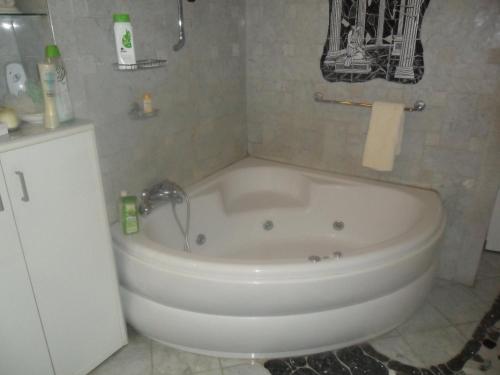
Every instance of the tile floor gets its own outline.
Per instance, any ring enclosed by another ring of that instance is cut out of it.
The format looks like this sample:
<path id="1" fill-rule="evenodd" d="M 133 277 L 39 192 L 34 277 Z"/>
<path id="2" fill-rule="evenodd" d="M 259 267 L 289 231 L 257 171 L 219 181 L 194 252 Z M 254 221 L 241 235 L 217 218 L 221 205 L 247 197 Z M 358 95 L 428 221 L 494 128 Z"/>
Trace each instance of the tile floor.
<path id="1" fill-rule="evenodd" d="M 421 309 L 407 322 L 388 334 L 371 342 L 374 347 L 382 353 L 402 362 L 417 366 L 427 366 L 446 361 L 459 352 L 493 301 L 500 291 L 500 253 L 484 252 L 481 263 L 475 288 L 471 288 L 438 279 L 435 286 Z M 162 345 L 140 335 L 129 327 L 129 344 L 114 355 L 91 373 L 93 375 L 222 375 L 268 375 L 269 373 L 262 365 L 263 361 L 254 361 L 217 358 L 202 356 L 180 351 Z"/>

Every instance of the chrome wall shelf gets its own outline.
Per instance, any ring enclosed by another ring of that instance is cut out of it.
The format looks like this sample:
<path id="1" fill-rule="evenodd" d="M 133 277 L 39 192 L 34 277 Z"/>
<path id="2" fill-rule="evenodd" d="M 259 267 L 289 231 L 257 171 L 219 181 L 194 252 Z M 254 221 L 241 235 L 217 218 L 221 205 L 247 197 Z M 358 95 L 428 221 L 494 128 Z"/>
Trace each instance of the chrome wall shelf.
<path id="1" fill-rule="evenodd" d="M 17 17 L 36 16 L 48 16 L 49 14 L 44 12 L 22 13 L 16 13 L 0 12 L 0 16 L 4 17 L 6 16 L 13 17 Z"/>
<path id="2" fill-rule="evenodd" d="M 142 60 L 138 60 L 136 64 L 124 64 L 114 63 L 113 68 L 118 71 L 129 71 L 144 70 L 158 68 L 166 66 L 167 60 L 163 59 L 144 59 Z"/>
<path id="3" fill-rule="evenodd" d="M 135 120 L 143 120 L 155 117 L 157 117 L 159 113 L 159 109 L 153 109 L 153 111 L 151 112 L 144 112 L 143 108 L 136 102 L 134 102 L 131 106 L 129 113 L 130 118 L 134 119 Z"/>

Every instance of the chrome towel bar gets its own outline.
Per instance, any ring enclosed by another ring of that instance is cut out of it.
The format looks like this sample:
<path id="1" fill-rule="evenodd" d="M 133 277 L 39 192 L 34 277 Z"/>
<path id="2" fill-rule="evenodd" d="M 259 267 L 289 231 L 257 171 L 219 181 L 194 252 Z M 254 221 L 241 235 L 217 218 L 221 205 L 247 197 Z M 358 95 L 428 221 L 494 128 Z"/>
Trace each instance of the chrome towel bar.
<path id="1" fill-rule="evenodd" d="M 314 99 L 316 102 L 323 103 L 337 104 L 362 107 L 368 108 L 372 108 L 374 104 L 370 103 L 360 102 L 356 102 L 349 100 L 339 100 L 325 99 L 323 94 L 317 91 L 314 95 Z M 405 111 L 410 112 L 420 112 L 425 109 L 426 105 L 424 101 L 418 100 L 413 107 L 405 107 Z"/>

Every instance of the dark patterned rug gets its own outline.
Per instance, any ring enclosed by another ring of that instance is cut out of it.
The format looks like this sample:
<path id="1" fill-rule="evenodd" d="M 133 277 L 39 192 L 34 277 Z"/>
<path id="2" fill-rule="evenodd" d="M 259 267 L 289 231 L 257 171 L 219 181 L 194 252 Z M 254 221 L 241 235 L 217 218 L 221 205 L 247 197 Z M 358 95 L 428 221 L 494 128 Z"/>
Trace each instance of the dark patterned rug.
<path id="1" fill-rule="evenodd" d="M 339 350 L 301 357 L 278 359 L 267 361 L 264 365 L 272 375 L 387 375 L 391 374 L 404 375 L 444 375 L 477 374 L 483 373 L 500 375 L 499 365 L 493 363 L 500 360 L 500 353 L 497 346 L 500 335 L 500 294 L 488 312 L 481 321 L 461 352 L 447 362 L 426 368 L 418 368 L 392 359 L 380 353 L 367 343 Z"/>

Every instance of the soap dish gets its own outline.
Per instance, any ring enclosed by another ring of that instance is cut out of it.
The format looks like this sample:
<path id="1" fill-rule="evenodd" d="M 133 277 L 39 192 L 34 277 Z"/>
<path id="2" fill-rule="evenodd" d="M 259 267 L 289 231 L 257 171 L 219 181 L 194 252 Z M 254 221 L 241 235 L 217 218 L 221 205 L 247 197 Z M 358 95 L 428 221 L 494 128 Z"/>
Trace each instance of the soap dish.
<path id="1" fill-rule="evenodd" d="M 131 107 L 130 112 L 129 110 L 129 115 L 132 119 L 137 120 L 149 119 L 150 118 L 157 117 L 159 112 L 159 109 L 154 109 L 150 112 L 144 112 L 143 108 L 136 102 L 134 102 Z"/>

